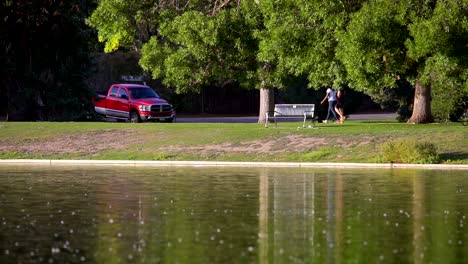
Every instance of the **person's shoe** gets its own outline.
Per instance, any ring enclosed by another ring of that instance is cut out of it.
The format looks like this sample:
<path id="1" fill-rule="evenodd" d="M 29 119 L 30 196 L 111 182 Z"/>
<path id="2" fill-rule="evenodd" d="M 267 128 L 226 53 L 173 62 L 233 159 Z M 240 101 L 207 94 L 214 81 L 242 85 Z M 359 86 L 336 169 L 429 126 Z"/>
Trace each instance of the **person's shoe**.
<path id="1" fill-rule="evenodd" d="M 323 120 L 322 123 L 328 123 L 328 120 Z"/>

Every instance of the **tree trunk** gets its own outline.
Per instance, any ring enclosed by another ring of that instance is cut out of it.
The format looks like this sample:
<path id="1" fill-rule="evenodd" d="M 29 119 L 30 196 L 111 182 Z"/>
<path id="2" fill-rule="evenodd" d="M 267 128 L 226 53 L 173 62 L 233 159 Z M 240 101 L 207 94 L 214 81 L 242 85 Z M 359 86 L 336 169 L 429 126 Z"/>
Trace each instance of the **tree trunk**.
<path id="1" fill-rule="evenodd" d="M 265 123 L 266 116 L 266 112 L 275 110 L 274 109 L 274 90 L 272 89 L 266 88 L 262 86 L 260 89 L 260 103 L 259 116 L 258 123 Z"/>
<path id="2" fill-rule="evenodd" d="M 431 89 L 429 85 L 424 85 L 418 81 L 417 81 L 415 85 L 415 92 L 413 106 L 413 110 L 411 118 L 406 123 L 412 124 L 416 124 L 429 123 L 433 122 L 433 119 L 431 111 Z"/>

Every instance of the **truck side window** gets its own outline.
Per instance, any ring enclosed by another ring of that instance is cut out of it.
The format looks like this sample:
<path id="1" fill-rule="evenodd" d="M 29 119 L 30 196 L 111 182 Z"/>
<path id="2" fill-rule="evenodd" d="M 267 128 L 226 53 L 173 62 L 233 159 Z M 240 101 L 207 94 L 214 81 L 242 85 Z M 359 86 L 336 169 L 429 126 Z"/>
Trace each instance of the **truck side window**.
<path id="1" fill-rule="evenodd" d="M 123 98 L 128 99 L 128 95 L 125 89 L 123 88 L 122 87 L 119 91 L 119 97 L 121 98 L 125 97 Z"/>
<path id="2" fill-rule="evenodd" d="M 117 97 L 117 95 L 118 87 L 114 87 L 111 89 L 110 96 L 113 97 Z"/>

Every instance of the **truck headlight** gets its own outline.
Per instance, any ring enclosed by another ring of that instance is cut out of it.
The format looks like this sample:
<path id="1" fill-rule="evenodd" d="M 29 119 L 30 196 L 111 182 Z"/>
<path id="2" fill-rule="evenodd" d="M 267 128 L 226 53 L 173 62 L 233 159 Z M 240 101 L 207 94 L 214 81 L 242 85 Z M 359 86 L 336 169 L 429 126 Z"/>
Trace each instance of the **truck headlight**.
<path id="1" fill-rule="evenodd" d="M 148 112 L 151 111 L 151 105 L 140 105 L 139 107 L 140 111 L 144 111 Z"/>

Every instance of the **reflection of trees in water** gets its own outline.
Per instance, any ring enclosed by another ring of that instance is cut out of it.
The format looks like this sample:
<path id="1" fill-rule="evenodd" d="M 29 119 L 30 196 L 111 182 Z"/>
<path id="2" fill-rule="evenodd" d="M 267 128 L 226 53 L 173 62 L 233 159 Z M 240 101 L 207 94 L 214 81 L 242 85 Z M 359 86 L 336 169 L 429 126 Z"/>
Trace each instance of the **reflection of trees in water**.
<path id="1" fill-rule="evenodd" d="M 259 233 L 259 239 L 258 237 L 259 243 L 259 263 L 268 263 L 268 254 L 269 246 L 268 242 L 269 238 L 268 230 L 268 226 L 269 202 L 269 175 L 268 170 L 264 168 L 259 170 Z"/>
<path id="2" fill-rule="evenodd" d="M 50 172 L 45 171 L 19 172 L 9 172 L 12 181 L 0 181 L 0 229 L 0 263 L 48 262 L 49 258 L 61 263 L 84 261 L 90 263 L 161 262 L 202 263 L 225 262 L 234 259 L 244 260 L 247 264 L 255 258 L 257 236 L 258 180 L 255 173 L 213 169 L 208 170 L 196 169 L 153 169 L 124 168 L 112 170 L 82 171 L 78 170 Z M 29 220 L 34 221 L 34 226 L 29 225 Z M 15 227 L 21 222 L 21 230 Z M 63 247 L 67 241 L 68 249 Z M 32 187 L 31 192 L 25 187 Z M 8 256 L 3 255 L 7 249 Z M 15 246 L 16 241 L 20 247 Z"/>
<path id="3" fill-rule="evenodd" d="M 299 262 L 336 263 L 350 262 L 363 263 L 383 261 L 393 263 L 409 262 L 418 263 L 436 262 L 446 260 L 450 263 L 456 263 L 467 259 L 468 249 L 465 245 L 467 230 L 464 226 L 467 210 L 464 206 L 468 200 L 467 195 L 462 193 L 460 187 L 466 179 L 452 181 L 440 172 L 401 170 L 381 170 L 361 172 L 357 171 L 339 170 L 317 172 L 269 170 L 260 173 L 259 201 L 260 215 L 259 219 L 260 247 L 259 258 L 261 263 L 272 262 Z"/>
<path id="4" fill-rule="evenodd" d="M 310 175 L 293 175 L 286 177 L 281 172 L 281 170 L 277 171 L 268 169 L 260 171 L 259 182 L 259 212 L 259 263 L 279 262 L 290 262 L 295 260 L 306 259 L 310 258 L 310 250 L 313 249 L 313 240 L 309 239 L 313 232 L 313 224 L 309 218 L 314 214 L 313 207 L 313 197 L 314 182 Z"/>
<path id="5" fill-rule="evenodd" d="M 50 258 L 60 262 L 78 262 L 82 256 L 88 262 L 127 261 L 131 254 L 134 262 L 207 263 L 242 262 L 277 263 L 307 262 L 322 263 L 369 263 L 382 261 L 387 263 L 463 263 L 468 259 L 467 224 L 468 180 L 463 172 L 394 170 L 322 170 L 266 168 L 260 169 L 143 169 L 133 168 L 112 171 L 104 170 L 92 173 L 84 170 L 56 171 L 8 172 L 0 183 L 0 254 L 8 250 L 9 256 L 0 255 L 0 262 L 31 262 L 40 258 L 46 261 Z"/>
<path id="6" fill-rule="evenodd" d="M 425 206 L 424 202 L 425 198 L 425 194 L 424 177 L 418 177 L 416 174 L 413 178 L 413 202 L 412 210 L 413 222 L 413 241 L 414 245 L 413 256 L 413 263 L 418 264 L 425 263 L 424 258 L 424 242 L 426 238 L 425 236 L 424 227 L 425 223 L 424 219 L 425 215 Z"/>
<path id="7" fill-rule="evenodd" d="M 334 181 L 335 183 L 334 189 L 335 189 L 334 195 L 335 195 L 335 233 L 335 241 L 334 246 L 335 252 L 330 252 L 330 255 L 334 255 L 334 263 L 342 263 L 343 261 L 342 255 L 343 245 L 343 201 L 343 176 L 338 173 L 336 176 Z"/>

